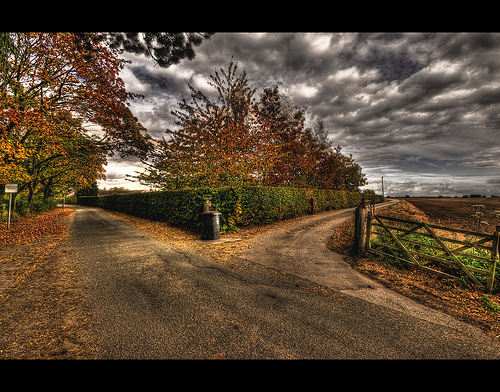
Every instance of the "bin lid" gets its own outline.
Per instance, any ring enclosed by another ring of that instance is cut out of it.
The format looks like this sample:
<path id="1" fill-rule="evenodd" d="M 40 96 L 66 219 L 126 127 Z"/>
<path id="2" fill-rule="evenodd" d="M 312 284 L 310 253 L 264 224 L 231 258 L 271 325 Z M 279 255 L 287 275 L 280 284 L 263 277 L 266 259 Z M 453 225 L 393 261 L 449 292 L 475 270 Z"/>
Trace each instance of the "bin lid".
<path id="1" fill-rule="evenodd" d="M 218 211 L 208 211 L 210 212 L 204 212 L 200 214 L 202 215 L 220 215 L 222 214 Z"/>

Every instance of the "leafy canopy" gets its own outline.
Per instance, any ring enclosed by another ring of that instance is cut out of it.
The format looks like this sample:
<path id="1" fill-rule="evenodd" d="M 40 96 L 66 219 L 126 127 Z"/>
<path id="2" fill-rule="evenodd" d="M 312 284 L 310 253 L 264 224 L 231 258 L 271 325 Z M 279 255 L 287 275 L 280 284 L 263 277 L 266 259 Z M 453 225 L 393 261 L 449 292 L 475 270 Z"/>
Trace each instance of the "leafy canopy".
<path id="1" fill-rule="evenodd" d="M 125 62 L 117 56 L 123 51 L 130 51 L 152 57 L 161 66 L 168 66 L 186 57 L 191 59 L 194 55 L 193 47 L 199 44 L 205 35 L 168 33 L 127 34 L 117 33 L 102 34 L 87 32 L 83 33 L 0 33 L 0 184 L 15 182 L 20 184 L 20 191 L 27 189 L 30 199 L 38 189 L 43 189 L 44 197 L 69 186 L 88 186 L 104 176 L 104 167 L 108 156 L 117 154 L 122 157 L 133 156 L 145 159 L 153 144 L 153 140 L 128 107 L 127 100 L 137 96 L 127 92 L 119 73 Z"/>
<path id="2" fill-rule="evenodd" d="M 166 131 L 168 137 L 158 142 L 149 159 L 147 171 L 136 177 L 143 184 L 162 189 L 179 189 L 205 186 L 216 187 L 223 186 L 262 185 L 349 190 L 356 190 L 366 182 L 360 166 L 351 158 L 340 153 L 341 147 L 332 148 L 322 123 L 318 123 L 314 131 L 305 128 L 305 111 L 292 106 L 290 98 L 280 93 L 277 85 L 264 90 L 258 102 L 255 97 L 255 90 L 249 85 L 245 71 L 237 74 L 237 66 L 232 60 L 227 69 L 216 70 L 210 77 L 209 83 L 218 94 L 216 99 L 211 99 L 189 85 L 192 99 L 188 102 L 184 97 L 179 104 L 179 110 L 172 111 L 179 129 Z"/>

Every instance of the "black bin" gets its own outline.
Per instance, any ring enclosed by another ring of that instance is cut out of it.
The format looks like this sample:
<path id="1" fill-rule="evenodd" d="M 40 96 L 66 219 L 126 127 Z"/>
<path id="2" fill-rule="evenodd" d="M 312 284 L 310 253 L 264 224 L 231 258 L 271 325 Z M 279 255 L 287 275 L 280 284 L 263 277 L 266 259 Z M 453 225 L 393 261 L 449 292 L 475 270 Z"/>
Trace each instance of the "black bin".
<path id="1" fill-rule="evenodd" d="M 202 240 L 215 240 L 220 238 L 220 227 L 219 216 L 221 213 L 217 211 L 206 212 L 201 214 L 202 226 Z"/>

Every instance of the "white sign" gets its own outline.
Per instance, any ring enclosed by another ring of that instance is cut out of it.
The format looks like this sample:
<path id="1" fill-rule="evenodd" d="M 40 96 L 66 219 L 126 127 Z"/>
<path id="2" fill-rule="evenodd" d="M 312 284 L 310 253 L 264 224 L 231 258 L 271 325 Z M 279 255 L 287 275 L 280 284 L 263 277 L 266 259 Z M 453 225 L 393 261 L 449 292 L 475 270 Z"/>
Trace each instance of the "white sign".
<path id="1" fill-rule="evenodd" d="M 16 183 L 12 183 L 10 184 L 6 184 L 5 187 L 5 193 L 8 193 L 9 195 L 9 204 L 8 223 L 7 228 L 10 229 L 11 213 L 12 195 L 13 193 L 17 193 L 18 189 L 18 184 Z"/>
<path id="2" fill-rule="evenodd" d="M 6 184 L 5 187 L 5 193 L 17 193 L 18 191 L 18 184 L 14 183 L 12 184 Z"/>

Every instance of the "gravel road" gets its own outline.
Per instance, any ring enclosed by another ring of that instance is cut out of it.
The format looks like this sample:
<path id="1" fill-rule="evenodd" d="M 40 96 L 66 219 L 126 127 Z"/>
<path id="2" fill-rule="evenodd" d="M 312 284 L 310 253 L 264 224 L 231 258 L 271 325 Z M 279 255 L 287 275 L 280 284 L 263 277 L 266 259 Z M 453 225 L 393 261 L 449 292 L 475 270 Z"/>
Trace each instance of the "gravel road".
<path id="1" fill-rule="evenodd" d="M 147 233 L 96 209 L 76 206 L 69 243 L 74 264 L 85 289 L 95 324 L 95 332 L 100 342 L 100 358 L 121 359 L 353 359 L 464 359 L 499 358 L 499 345 L 476 329 L 458 329 L 453 325 L 438 323 L 334 289 L 282 269 L 236 258 L 229 266 L 174 247 L 166 241 L 157 241 Z"/>

